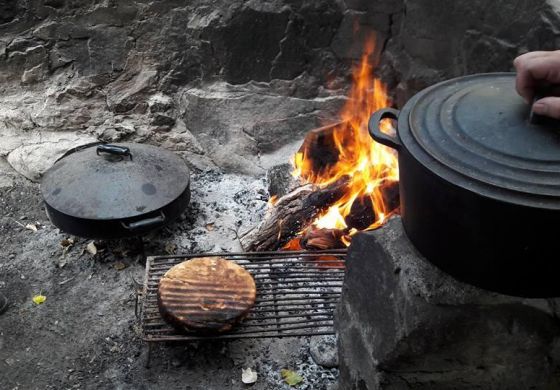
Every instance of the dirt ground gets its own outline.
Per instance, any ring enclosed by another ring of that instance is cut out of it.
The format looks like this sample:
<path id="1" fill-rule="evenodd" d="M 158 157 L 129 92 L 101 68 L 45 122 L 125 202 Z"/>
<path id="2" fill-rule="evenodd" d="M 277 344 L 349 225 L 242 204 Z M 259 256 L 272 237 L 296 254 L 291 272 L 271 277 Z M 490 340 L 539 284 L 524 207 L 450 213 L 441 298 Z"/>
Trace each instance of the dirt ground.
<path id="1" fill-rule="evenodd" d="M 280 377 L 280 370 L 286 368 L 295 370 L 305 378 L 299 389 L 327 389 L 334 385 L 338 369 L 327 369 L 315 364 L 309 355 L 309 340 L 305 338 L 245 340 L 157 346 L 152 352 L 150 369 L 145 367 L 147 349 L 140 337 L 140 329 L 134 313 L 137 282 L 142 282 L 144 265 L 136 240 L 113 242 L 96 242 L 97 254 L 93 255 L 84 249 L 92 241 L 70 236 L 61 232 L 48 221 L 42 205 L 39 186 L 18 176 L 3 163 L 0 167 L 0 291 L 9 297 L 10 307 L 0 318 L 0 389 L 137 389 L 290 389 Z M 237 250 L 239 245 L 232 231 L 255 222 L 267 203 L 259 198 L 265 188 L 262 179 L 231 177 L 214 172 L 193 175 L 193 191 L 191 205 L 185 214 L 173 225 L 147 237 L 145 247 L 148 255 L 215 250 Z M 241 382 L 241 369 L 249 366 L 258 372 L 258 381 L 249 387 Z M 46 301 L 38 305 L 31 300 L 37 293 L 46 296 Z M 75 241 L 65 249 L 61 243 L 68 244 L 67 238 Z"/>

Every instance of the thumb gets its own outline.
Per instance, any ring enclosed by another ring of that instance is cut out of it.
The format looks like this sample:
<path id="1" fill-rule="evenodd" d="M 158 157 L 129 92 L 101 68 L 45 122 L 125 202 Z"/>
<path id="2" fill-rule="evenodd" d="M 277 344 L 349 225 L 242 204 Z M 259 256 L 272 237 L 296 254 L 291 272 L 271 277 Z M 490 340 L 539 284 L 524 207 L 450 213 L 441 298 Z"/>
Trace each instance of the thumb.
<path id="1" fill-rule="evenodd" d="M 540 99 L 533 104 L 533 112 L 537 114 L 546 116 L 558 119 L 560 119 L 560 97 L 545 97 Z"/>

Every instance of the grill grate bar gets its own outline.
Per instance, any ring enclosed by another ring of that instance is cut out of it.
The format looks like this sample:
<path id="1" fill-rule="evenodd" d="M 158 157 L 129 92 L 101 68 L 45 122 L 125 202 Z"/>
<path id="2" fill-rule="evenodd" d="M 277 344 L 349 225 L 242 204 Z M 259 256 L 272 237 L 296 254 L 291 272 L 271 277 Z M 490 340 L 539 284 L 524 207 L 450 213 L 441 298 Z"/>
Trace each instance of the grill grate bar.
<path id="1" fill-rule="evenodd" d="M 297 325 L 305 325 L 311 327 L 324 326 L 325 323 L 332 323 L 332 318 L 315 319 L 294 321 L 284 321 L 282 325 L 284 326 Z M 268 327 L 272 327 L 276 328 L 278 324 L 277 325 L 277 321 L 265 323 L 267 322 L 252 323 L 248 322 L 243 324 L 243 328 L 246 329 L 252 327 L 261 327 L 263 328 Z M 157 323 L 147 324 L 144 326 L 154 327 L 152 328 L 162 327 L 166 323 L 160 322 L 162 323 Z M 162 332 L 175 332 L 175 330 L 171 328 L 165 328 Z"/>
<path id="2" fill-rule="evenodd" d="M 344 266 L 346 250 L 326 250 L 310 252 L 263 252 L 241 253 L 215 253 L 149 257 L 147 262 L 140 320 L 143 331 L 143 339 L 150 342 L 161 341 L 193 341 L 213 339 L 227 339 L 287 337 L 334 334 L 334 310 L 340 297 L 344 276 Z M 171 267 L 190 258 L 211 256 L 220 257 L 235 261 L 251 273 L 257 285 L 257 300 L 246 318 L 229 333 L 209 336 L 179 332 L 162 320 L 157 305 L 157 291 L 160 277 Z"/>

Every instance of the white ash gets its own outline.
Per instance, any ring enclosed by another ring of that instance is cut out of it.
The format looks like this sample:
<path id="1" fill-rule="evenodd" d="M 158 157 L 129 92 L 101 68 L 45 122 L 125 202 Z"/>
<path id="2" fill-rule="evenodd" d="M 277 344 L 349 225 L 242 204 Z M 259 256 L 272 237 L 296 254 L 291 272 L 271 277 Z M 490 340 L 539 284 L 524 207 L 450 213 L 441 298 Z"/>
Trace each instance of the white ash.
<path id="1" fill-rule="evenodd" d="M 168 253 L 170 247 L 175 246 L 173 253 L 222 252 L 235 252 L 242 251 L 237 235 L 242 231 L 249 229 L 257 224 L 266 210 L 268 198 L 265 188 L 266 184 L 264 178 L 256 178 L 249 176 L 223 173 L 210 170 L 191 174 L 191 200 L 189 206 L 176 223 L 171 224 L 162 232 L 158 232 L 148 236 L 145 240 L 149 246 L 153 242 L 158 243 L 164 235 Z M 150 251 L 149 255 L 166 254 Z"/>

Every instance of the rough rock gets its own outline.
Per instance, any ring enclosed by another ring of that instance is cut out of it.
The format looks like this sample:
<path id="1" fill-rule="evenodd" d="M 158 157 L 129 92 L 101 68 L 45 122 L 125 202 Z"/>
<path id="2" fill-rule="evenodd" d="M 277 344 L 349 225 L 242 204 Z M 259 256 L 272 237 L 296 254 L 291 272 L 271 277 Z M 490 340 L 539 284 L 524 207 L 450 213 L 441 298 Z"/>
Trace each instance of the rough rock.
<path id="1" fill-rule="evenodd" d="M 96 141 L 96 138 L 74 132 L 58 132 L 54 133 L 37 133 L 27 137 L 23 144 L 9 153 L 6 159 L 15 170 L 30 180 L 34 181 L 38 181 L 43 173 L 63 154 L 68 150 L 74 147 Z"/>
<path id="2" fill-rule="evenodd" d="M 458 282 L 432 265 L 419 255 L 404 233 L 400 218 L 394 218 L 380 230 L 359 234 L 354 238 L 347 257 L 347 273 L 341 301 L 336 312 L 336 326 L 339 334 L 340 374 L 340 388 L 351 390 L 394 389 L 408 388 L 421 389 L 544 389 L 555 384 L 556 373 L 560 366 L 558 347 L 560 339 L 560 326 L 557 321 L 558 299 L 527 299 L 496 294 Z"/>
<path id="3" fill-rule="evenodd" d="M 183 92 L 179 105 L 184 108 L 183 121 L 204 148 L 207 154 L 211 155 L 216 164 L 230 170 L 235 170 L 250 174 L 264 173 L 263 169 L 259 167 L 257 158 L 260 153 L 270 152 L 303 136 L 308 131 L 323 122 L 334 121 L 337 113 L 346 98 L 339 96 L 331 96 L 303 99 L 278 93 L 273 95 L 264 85 L 250 83 L 236 86 L 226 83 L 221 82 L 210 85 L 206 85 L 204 89 L 191 88 Z"/>
<path id="4" fill-rule="evenodd" d="M 160 93 L 156 93 L 148 98 L 148 106 L 151 113 L 165 112 L 173 107 L 173 101 L 171 97 Z"/>
<path id="5" fill-rule="evenodd" d="M 426 87 L 442 80 L 466 74 L 513 70 L 512 60 L 518 55 L 528 51 L 557 49 L 560 44 L 560 9 L 556 0 L 542 0 L 513 2 L 506 0 L 500 0 L 489 2 L 483 0 L 447 2 L 443 0 L 376 1 L 380 4 L 398 3 L 402 4 L 402 10 L 391 15 L 391 31 L 383 56 L 383 74 L 386 81 L 390 82 L 398 106 L 402 106 L 413 94 Z"/>
<path id="6" fill-rule="evenodd" d="M 24 131 L 83 131 L 103 139 L 159 143 L 186 142 L 181 135 L 164 136 L 160 133 L 173 133 L 177 127 L 173 122 L 181 118 L 203 152 L 207 162 L 226 170 L 262 175 L 279 151 L 296 142 L 310 129 L 336 121 L 350 82 L 349 67 L 360 57 L 364 41 L 372 32 L 377 36 L 374 56 L 381 55 L 380 72 L 400 106 L 418 90 L 443 79 L 468 73 L 511 69 L 511 58 L 525 50 L 556 48 L 559 38 L 560 9 L 553 0 L 514 3 L 504 0 L 488 3 L 481 0 L 448 3 L 441 0 L 336 0 L 218 1 L 196 0 L 188 3 L 129 0 L 104 2 L 47 0 L 39 2 L 10 2 L 0 7 L 0 135 L 9 137 L 0 150 L 2 156 L 19 146 Z M 134 129 L 118 127 L 119 116 L 127 116 Z"/>
<path id="7" fill-rule="evenodd" d="M 157 74 L 157 70 L 143 69 L 139 69 L 138 73 L 126 74 L 122 76 L 124 80 L 120 83 L 116 83 L 110 86 L 107 92 L 107 103 L 109 108 L 113 111 L 119 113 L 123 113 L 131 111 L 139 105 L 145 106 L 140 108 L 140 112 L 144 112 L 146 108 L 147 104 L 145 100 L 145 95 L 149 93 L 154 85 Z"/>
<path id="8" fill-rule="evenodd" d="M 23 73 L 21 78 L 21 82 L 25 84 L 29 84 L 34 83 L 39 81 L 44 77 L 45 71 L 44 66 L 43 64 L 39 64 L 32 68 L 27 70 Z"/>
<path id="9" fill-rule="evenodd" d="M 314 361 L 319 365 L 329 368 L 333 368 L 338 366 L 338 355 L 337 340 L 336 336 L 330 335 L 325 336 L 312 336 L 310 339 L 310 353 Z"/>

